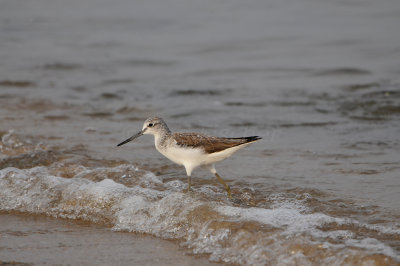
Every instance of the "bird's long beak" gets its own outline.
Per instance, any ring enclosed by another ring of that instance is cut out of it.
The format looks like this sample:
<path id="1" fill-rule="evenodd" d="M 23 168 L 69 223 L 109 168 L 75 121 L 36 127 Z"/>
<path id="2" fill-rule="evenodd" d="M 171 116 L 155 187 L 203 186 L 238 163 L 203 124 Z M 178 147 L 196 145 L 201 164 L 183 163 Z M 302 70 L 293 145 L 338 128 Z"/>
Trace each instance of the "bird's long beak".
<path id="1" fill-rule="evenodd" d="M 142 130 L 137 133 L 131 137 L 118 144 L 117 146 L 121 146 L 141 136 L 144 134 L 145 129 L 143 130 Z"/>

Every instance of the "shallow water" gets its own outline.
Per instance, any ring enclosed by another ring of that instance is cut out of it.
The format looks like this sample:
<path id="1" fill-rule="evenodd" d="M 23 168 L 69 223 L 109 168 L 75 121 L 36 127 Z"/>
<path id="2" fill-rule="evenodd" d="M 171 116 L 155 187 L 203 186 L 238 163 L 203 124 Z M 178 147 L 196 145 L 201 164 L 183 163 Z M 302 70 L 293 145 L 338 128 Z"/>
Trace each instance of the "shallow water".
<path id="1" fill-rule="evenodd" d="M 373 263 L 377 265 L 398 263 L 400 259 L 400 139 L 400 81 L 400 36 L 399 31 L 400 5 L 398 1 L 298 1 L 202 2 L 180 1 L 136 2 L 120 0 L 111 2 L 90 0 L 61 2 L 37 1 L 3 1 L 0 5 L 0 200 L 0 210 L 90 221 L 119 232 L 138 232 L 176 241 L 190 253 L 207 255 L 211 261 L 245 264 L 338 264 Z M 194 192 L 189 195 L 182 193 L 186 185 L 185 171 L 157 153 L 149 136 L 118 148 L 114 146 L 140 129 L 145 118 L 154 114 L 163 116 L 172 130 L 194 131 L 221 136 L 261 135 L 263 139 L 216 166 L 219 172 L 231 184 L 234 201 L 228 201 L 221 186 L 206 170 L 194 170 Z"/>
<path id="2" fill-rule="evenodd" d="M 145 235 L 112 232 L 107 228 L 82 221 L 57 219 L 37 215 L 13 214 L 1 213 L 0 218 L 1 226 L 0 250 L 1 264 L 6 265 L 111 265 L 154 265 L 158 264 L 169 265 L 211 265 L 206 258 L 186 255 L 184 250 L 180 249 L 176 243 Z"/>

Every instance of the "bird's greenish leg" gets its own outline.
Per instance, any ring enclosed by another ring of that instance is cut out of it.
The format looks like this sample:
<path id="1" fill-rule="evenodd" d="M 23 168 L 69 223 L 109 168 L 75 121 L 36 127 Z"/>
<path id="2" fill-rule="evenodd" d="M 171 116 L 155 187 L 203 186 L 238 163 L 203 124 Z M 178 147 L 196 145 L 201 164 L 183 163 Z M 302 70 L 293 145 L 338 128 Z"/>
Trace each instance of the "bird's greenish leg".
<path id="1" fill-rule="evenodd" d="M 190 192 L 191 190 L 191 176 L 188 176 L 188 187 L 186 191 L 186 192 Z"/>
<path id="2" fill-rule="evenodd" d="M 219 174 L 215 172 L 216 173 L 214 173 L 217 179 L 225 188 L 227 192 L 229 199 L 232 199 L 231 192 L 229 185 L 219 176 Z"/>

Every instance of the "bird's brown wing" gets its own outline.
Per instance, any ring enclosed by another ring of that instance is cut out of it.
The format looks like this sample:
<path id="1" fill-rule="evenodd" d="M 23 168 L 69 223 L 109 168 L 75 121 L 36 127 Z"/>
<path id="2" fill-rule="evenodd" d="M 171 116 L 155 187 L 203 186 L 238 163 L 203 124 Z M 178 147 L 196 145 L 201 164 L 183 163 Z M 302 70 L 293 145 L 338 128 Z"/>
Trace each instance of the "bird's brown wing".
<path id="1" fill-rule="evenodd" d="M 199 147 L 203 148 L 205 152 L 209 154 L 225 150 L 226 149 L 261 139 L 260 137 L 256 136 L 236 138 L 224 138 L 208 136 L 203 134 L 195 133 L 174 133 L 173 137 L 178 145 L 185 147 L 199 148 Z"/>

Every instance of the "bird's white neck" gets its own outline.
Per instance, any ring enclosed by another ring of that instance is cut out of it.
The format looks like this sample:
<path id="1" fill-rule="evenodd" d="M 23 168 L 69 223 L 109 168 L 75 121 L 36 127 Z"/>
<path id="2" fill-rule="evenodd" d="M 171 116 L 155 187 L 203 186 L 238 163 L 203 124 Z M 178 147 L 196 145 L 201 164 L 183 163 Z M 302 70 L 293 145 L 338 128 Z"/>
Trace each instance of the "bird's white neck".
<path id="1" fill-rule="evenodd" d="M 160 151 L 165 149 L 165 147 L 167 140 L 170 135 L 168 134 L 163 134 L 157 133 L 155 134 L 154 135 L 154 141 L 156 149 Z"/>

